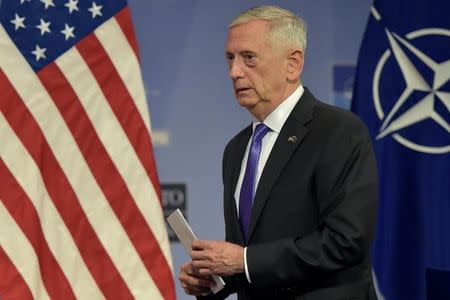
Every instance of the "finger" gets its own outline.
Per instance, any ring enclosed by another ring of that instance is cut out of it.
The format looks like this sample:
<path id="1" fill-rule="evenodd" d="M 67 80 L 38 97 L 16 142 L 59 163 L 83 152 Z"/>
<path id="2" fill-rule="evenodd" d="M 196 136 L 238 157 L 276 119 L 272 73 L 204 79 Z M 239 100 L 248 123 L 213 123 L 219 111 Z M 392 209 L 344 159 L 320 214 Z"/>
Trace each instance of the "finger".
<path id="1" fill-rule="evenodd" d="M 195 250 L 201 250 L 205 248 L 207 244 L 207 242 L 206 241 L 198 240 L 194 240 L 192 243 L 192 249 Z"/>
<path id="2" fill-rule="evenodd" d="M 195 250 L 204 250 L 213 249 L 214 245 L 219 242 L 218 241 L 206 240 L 195 240 L 194 242 L 193 240 L 192 249 Z"/>
<path id="3" fill-rule="evenodd" d="M 200 269 L 209 269 L 211 267 L 211 263 L 209 261 L 201 260 L 193 260 L 192 264 L 193 266 L 197 271 L 197 274 L 201 274 L 198 271 Z"/>
<path id="4" fill-rule="evenodd" d="M 199 272 L 198 270 L 192 262 L 189 263 L 188 263 L 181 265 L 180 272 L 181 273 L 185 273 L 189 275 L 197 276 L 201 274 Z"/>
<path id="5" fill-rule="evenodd" d="M 186 273 L 192 275 L 198 274 L 198 271 L 197 271 L 195 266 L 191 263 L 185 264 L 181 266 L 180 273 Z"/>
<path id="6" fill-rule="evenodd" d="M 208 253 L 210 253 L 205 251 L 205 250 L 195 250 L 191 251 L 190 255 L 193 260 L 203 260 L 208 259 Z"/>
<path id="7" fill-rule="evenodd" d="M 204 295 L 204 294 L 209 292 L 210 289 L 209 288 L 205 288 L 193 286 L 187 286 L 183 288 L 186 294 L 194 296 L 200 296 Z"/>
<path id="8" fill-rule="evenodd" d="M 187 271 L 190 269 L 192 264 L 191 263 L 191 262 L 187 263 L 182 264 L 180 268 L 180 272 L 184 272 L 188 273 Z"/>
<path id="9" fill-rule="evenodd" d="M 202 292 L 207 291 L 211 288 L 209 287 L 199 286 L 195 285 L 191 285 L 182 281 L 180 281 L 180 283 L 181 287 L 185 290 L 195 291 L 196 292 Z"/>
<path id="10" fill-rule="evenodd" d="M 202 278 L 208 278 L 208 276 L 210 276 L 216 273 L 212 271 L 214 270 L 212 270 L 207 268 L 203 268 L 199 269 L 199 276 L 205 276 Z"/>
<path id="11" fill-rule="evenodd" d="M 183 284 L 181 285 L 184 290 L 186 294 L 198 296 L 202 295 L 208 292 L 209 292 L 210 288 L 196 286 L 186 285 L 188 284 Z"/>
<path id="12" fill-rule="evenodd" d="M 215 284 L 214 283 L 214 282 L 209 276 L 203 275 L 194 276 L 183 272 L 179 274 L 179 280 L 183 287 L 184 286 L 189 286 L 206 287 L 210 287 Z"/>

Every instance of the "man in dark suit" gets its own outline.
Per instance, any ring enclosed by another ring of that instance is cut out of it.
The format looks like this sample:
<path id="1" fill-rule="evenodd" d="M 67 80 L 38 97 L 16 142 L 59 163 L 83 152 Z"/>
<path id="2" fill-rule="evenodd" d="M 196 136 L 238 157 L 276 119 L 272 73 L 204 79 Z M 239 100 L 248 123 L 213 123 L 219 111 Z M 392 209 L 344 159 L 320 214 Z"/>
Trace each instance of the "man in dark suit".
<path id="1" fill-rule="evenodd" d="M 254 117 L 252 125 L 244 129 L 227 144 L 223 158 L 224 210 L 227 241 L 195 241 L 191 253 L 192 261 L 182 266 L 179 277 L 182 286 L 188 294 L 202 296 L 213 283 L 209 276 L 214 273 L 224 276 L 226 283 L 225 289 L 217 295 L 204 296 L 219 300 L 236 291 L 239 299 L 290 299 L 321 300 L 344 299 L 376 299 L 372 279 L 369 249 L 374 235 L 377 192 L 377 178 L 373 153 L 368 133 L 361 121 L 351 113 L 319 102 L 300 82 L 306 43 L 306 29 L 302 20 L 287 10 L 272 6 L 261 6 L 242 13 L 231 23 L 225 52 L 236 97 L 240 105 L 246 108 Z"/>

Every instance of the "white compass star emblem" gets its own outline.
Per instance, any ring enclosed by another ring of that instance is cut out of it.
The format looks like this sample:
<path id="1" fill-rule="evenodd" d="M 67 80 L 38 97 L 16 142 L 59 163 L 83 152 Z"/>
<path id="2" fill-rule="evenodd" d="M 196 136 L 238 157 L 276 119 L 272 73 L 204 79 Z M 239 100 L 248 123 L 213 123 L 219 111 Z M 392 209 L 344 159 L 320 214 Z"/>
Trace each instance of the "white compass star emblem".
<path id="1" fill-rule="evenodd" d="M 418 49 L 409 42 L 396 34 L 386 30 L 390 45 L 393 53 L 406 83 L 405 89 L 393 107 L 384 119 L 378 135 L 376 139 L 381 139 L 387 135 L 426 119 L 431 118 L 441 126 L 450 134 L 450 125 L 446 119 L 434 110 L 435 101 L 441 101 L 450 113 L 450 93 L 446 91 L 440 90 L 450 79 L 450 59 L 444 62 L 438 63 Z M 402 49 L 400 44 L 407 48 L 419 59 L 432 70 L 434 74 L 434 78 L 432 86 L 429 85 Z M 414 91 L 419 91 L 426 92 L 426 95 L 416 104 L 395 118 L 394 117 L 401 107 L 408 99 Z"/>

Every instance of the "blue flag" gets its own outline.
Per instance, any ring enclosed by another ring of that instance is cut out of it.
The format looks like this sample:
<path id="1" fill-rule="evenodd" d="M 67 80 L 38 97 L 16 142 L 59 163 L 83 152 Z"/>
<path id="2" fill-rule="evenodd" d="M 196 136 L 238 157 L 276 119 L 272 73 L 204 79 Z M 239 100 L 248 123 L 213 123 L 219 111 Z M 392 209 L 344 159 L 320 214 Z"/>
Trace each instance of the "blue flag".
<path id="1" fill-rule="evenodd" d="M 398 300 L 433 300 L 450 299 L 450 61 L 450 0 L 375 0 L 373 5 L 360 52 L 351 109 L 360 116 L 369 128 L 376 153 L 380 179 L 380 199 L 377 232 L 373 248 L 373 267 L 381 299 Z"/>

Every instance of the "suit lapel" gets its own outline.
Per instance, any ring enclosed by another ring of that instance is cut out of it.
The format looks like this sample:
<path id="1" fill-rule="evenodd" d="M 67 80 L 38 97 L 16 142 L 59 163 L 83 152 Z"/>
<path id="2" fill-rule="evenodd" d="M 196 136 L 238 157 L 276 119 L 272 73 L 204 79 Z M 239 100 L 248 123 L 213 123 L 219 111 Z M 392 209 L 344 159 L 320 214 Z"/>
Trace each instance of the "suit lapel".
<path id="1" fill-rule="evenodd" d="M 312 119 L 314 104 L 315 99 L 306 87 L 305 91 L 283 126 L 270 154 L 265 166 L 258 185 L 253 205 L 252 214 L 249 227 L 249 240 L 250 240 L 260 215 L 271 190 L 277 179 L 288 162 L 291 156 L 301 144 L 303 138 L 307 135 L 308 129 L 305 125 Z"/>

